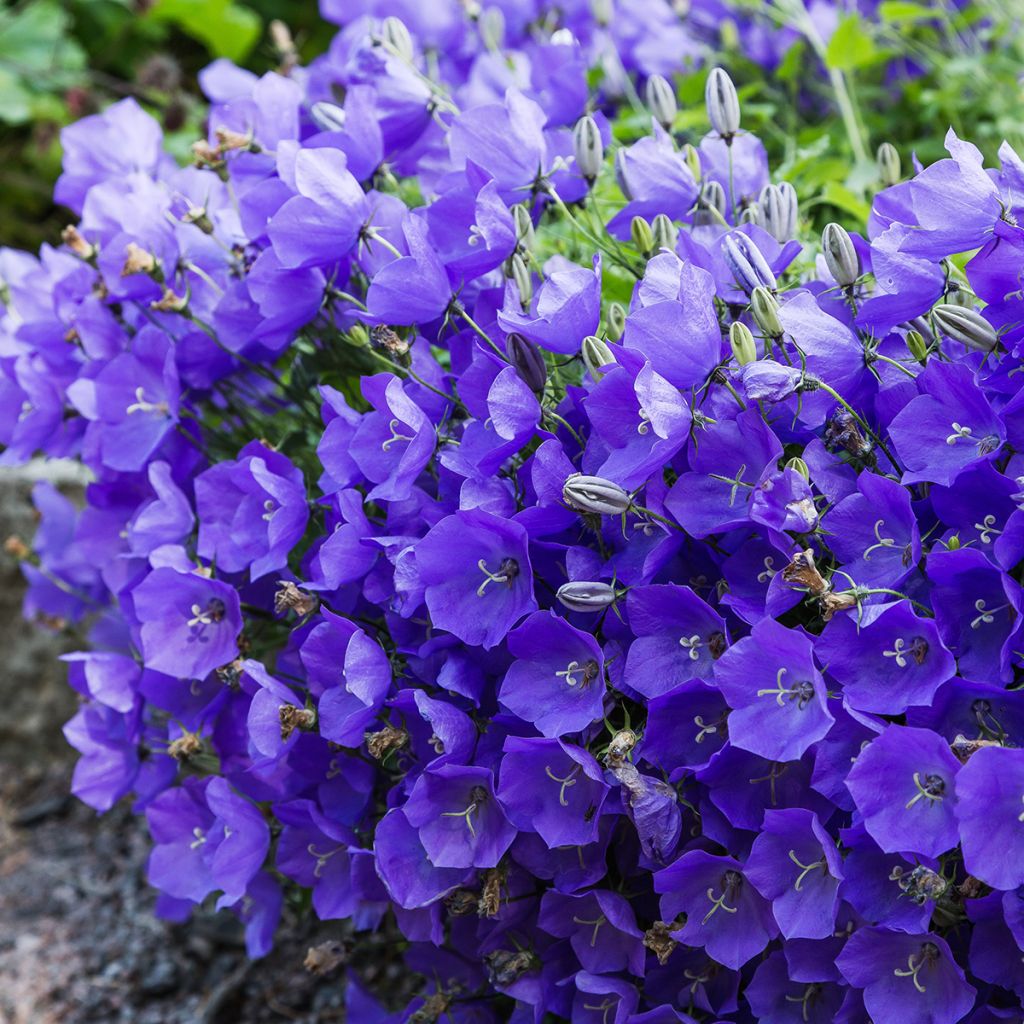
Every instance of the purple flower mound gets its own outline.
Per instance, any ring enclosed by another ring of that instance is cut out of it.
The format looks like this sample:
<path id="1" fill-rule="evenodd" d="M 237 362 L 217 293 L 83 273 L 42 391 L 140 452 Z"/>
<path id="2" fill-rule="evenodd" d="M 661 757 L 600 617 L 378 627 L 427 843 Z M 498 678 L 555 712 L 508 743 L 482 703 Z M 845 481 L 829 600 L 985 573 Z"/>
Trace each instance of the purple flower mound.
<path id="1" fill-rule="evenodd" d="M 358 16 L 312 66 L 256 77 L 219 62 L 203 73 L 211 131 L 184 170 L 163 154 L 157 125 L 130 99 L 67 129 L 59 199 L 79 217 L 58 248 L 0 254 L 0 463 L 71 456 L 92 473 L 82 510 L 40 483 L 35 544 L 9 540 L 29 583 L 26 616 L 86 635 L 88 650 L 68 656 L 70 682 L 83 700 L 65 735 L 80 754 L 73 791 L 101 812 L 128 795 L 149 823 L 159 913 L 179 921 L 207 900 L 242 917 L 252 957 L 268 952 L 286 903 L 362 932 L 387 928 L 423 986 L 408 1008 L 391 1015 L 353 985 L 352 1021 L 616 1024 L 692 1022 L 983 1024 L 1021 1020 L 1024 991 L 1024 311 L 1024 161 L 1006 146 L 996 169 L 950 132 L 947 158 L 875 194 L 865 235 L 828 225 L 820 245 L 801 222 L 794 189 L 775 181 L 724 74 L 709 77 L 709 134 L 685 144 L 659 74 L 698 49 L 668 5 L 635 1 L 606 23 L 578 3 L 542 20 L 509 3 L 468 21 L 460 3 L 393 4 L 409 21 Z M 614 122 L 625 77 L 656 109 L 639 138 Z M 323 0 L 327 16 L 393 11 Z"/>

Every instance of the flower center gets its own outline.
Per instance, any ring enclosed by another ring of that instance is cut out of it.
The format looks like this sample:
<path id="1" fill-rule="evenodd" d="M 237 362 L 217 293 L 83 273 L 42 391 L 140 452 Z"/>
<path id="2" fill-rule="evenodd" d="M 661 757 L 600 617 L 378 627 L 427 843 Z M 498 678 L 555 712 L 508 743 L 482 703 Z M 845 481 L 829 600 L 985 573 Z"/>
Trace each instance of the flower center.
<path id="1" fill-rule="evenodd" d="M 580 771 L 580 766 L 576 763 L 566 777 L 559 777 L 555 775 L 550 766 L 545 765 L 545 774 L 553 781 L 560 784 L 559 799 L 560 806 L 568 806 L 568 801 L 565 794 L 568 788 L 575 785 L 577 781 L 576 777 Z"/>
<path id="2" fill-rule="evenodd" d="M 217 623 L 223 620 L 226 613 L 226 607 L 223 601 L 218 598 L 212 598 L 203 609 L 198 603 L 192 604 L 190 608 L 192 615 L 186 625 L 191 629 L 201 632 L 201 627 Z"/>
<path id="3" fill-rule="evenodd" d="M 708 888 L 706 894 L 707 898 L 711 903 L 711 908 L 702 920 L 701 924 L 705 925 L 718 910 L 731 914 L 738 912 L 738 907 L 727 905 L 728 900 L 734 901 L 743 880 L 742 875 L 737 871 L 730 869 L 725 872 L 721 881 L 722 894 L 715 898 L 713 886 Z"/>
<path id="4" fill-rule="evenodd" d="M 929 650 L 929 645 L 923 637 L 914 637 L 910 642 L 910 647 L 906 646 L 906 641 L 902 638 L 896 638 L 893 643 L 893 648 L 882 652 L 884 657 L 893 658 L 897 667 L 904 668 L 908 665 L 907 656 L 912 657 L 916 665 L 922 665 Z"/>
<path id="5" fill-rule="evenodd" d="M 700 656 L 699 649 L 704 645 L 699 635 L 696 634 L 689 637 L 683 637 L 679 639 L 680 646 L 687 650 L 688 656 L 690 660 L 695 661 L 699 660 Z"/>
<path id="6" fill-rule="evenodd" d="M 140 386 L 135 389 L 136 401 L 125 408 L 128 415 L 136 412 L 169 414 L 169 407 L 167 402 L 161 402 L 153 403 L 146 400 L 144 396 L 144 388 Z"/>
<path id="7" fill-rule="evenodd" d="M 465 822 L 471 837 L 476 839 L 476 831 L 473 823 L 472 816 L 487 799 L 487 792 L 482 787 L 474 786 L 470 793 L 470 801 L 466 808 L 461 811 L 442 812 L 440 816 L 447 817 L 463 818 Z"/>
<path id="8" fill-rule="evenodd" d="M 946 444 L 952 446 L 956 444 L 959 440 L 972 440 L 972 428 L 960 424 L 954 421 L 951 425 L 952 431 L 945 439 Z"/>
<path id="9" fill-rule="evenodd" d="M 816 861 L 809 864 L 805 864 L 800 861 L 795 851 L 791 849 L 788 852 L 789 859 L 798 867 L 802 869 L 795 881 L 793 886 L 796 891 L 800 892 L 804 880 L 809 873 L 818 868 L 824 869 L 826 863 L 824 857 Z"/>
<path id="10" fill-rule="evenodd" d="M 943 800 L 946 787 L 945 781 L 941 776 L 932 773 L 922 776 L 920 772 L 915 772 L 912 777 L 917 792 L 904 806 L 909 809 L 922 799 L 926 799 L 929 807 Z"/>
<path id="11" fill-rule="evenodd" d="M 881 548 L 894 548 L 896 541 L 892 538 L 882 536 L 880 531 L 885 524 L 884 519 L 878 519 L 874 526 L 874 533 L 877 543 L 869 547 L 864 551 L 863 556 L 864 560 L 868 560 L 872 552 Z"/>
<path id="12" fill-rule="evenodd" d="M 731 478 L 723 475 L 715 474 L 709 474 L 710 478 L 726 483 L 731 484 L 729 506 L 734 507 L 740 486 L 751 490 L 754 485 L 743 480 L 743 476 L 747 468 L 746 464 L 741 464 L 737 471 L 735 476 Z"/>
<path id="13" fill-rule="evenodd" d="M 774 558 L 771 556 L 766 556 L 763 560 L 764 570 L 757 575 L 757 581 L 763 584 L 769 583 L 773 577 L 778 573 L 774 568 Z"/>
<path id="14" fill-rule="evenodd" d="M 381 445 L 382 450 L 386 451 L 393 445 L 400 442 L 412 442 L 416 437 L 401 433 L 399 429 L 403 424 L 396 418 L 392 418 L 389 424 L 390 435 Z"/>
<path id="15" fill-rule="evenodd" d="M 324 867 L 329 859 L 345 847 L 339 846 L 331 850 L 322 853 L 317 851 L 314 843 L 310 843 L 307 847 L 307 851 L 312 857 L 316 858 L 316 865 L 314 869 L 314 877 L 320 878 Z"/>
<path id="16" fill-rule="evenodd" d="M 975 610 L 979 613 L 970 623 L 971 628 L 976 630 L 983 624 L 987 625 L 993 623 L 995 614 L 1011 607 L 1008 603 L 996 607 L 991 609 L 986 608 L 985 599 L 977 599 L 974 603 Z"/>
<path id="17" fill-rule="evenodd" d="M 911 954 L 908 958 L 908 967 L 904 969 L 894 969 L 894 975 L 898 977 L 910 977 L 916 990 L 920 993 L 925 993 L 926 989 L 918 976 L 922 968 L 938 959 L 939 950 L 932 942 L 924 942 L 917 954 Z"/>
<path id="18" fill-rule="evenodd" d="M 564 670 L 555 671 L 555 676 L 564 678 L 566 684 L 570 687 L 579 686 L 581 690 L 587 688 L 592 681 L 598 676 L 598 665 L 592 658 L 581 665 L 577 660 L 570 661 Z"/>
<path id="19" fill-rule="evenodd" d="M 476 592 L 479 597 L 483 597 L 489 584 L 494 583 L 502 583 L 510 588 L 520 572 L 518 562 L 511 558 L 504 558 L 500 563 L 497 572 L 493 573 L 488 570 L 485 559 L 478 560 L 478 567 L 483 574 L 485 578 L 478 588 Z"/>
<path id="20" fill-rule="evenodd" d="M 821 987 L 820 983 L 811 983 L 806 985 L 802 996 L 785 996 L 785 1001 L 789 1002 L 802 1004 L 801 1013 L 801 1017 L 803 1021 L 808 1022 L 810 1018 L 809 1014 L 812 1007 L 817 1002 L 821 992 Z"/>
<path id="21" fill-rule="evenodd" d="M 574 916 L 572 920 L 576 924 L 593 926 L 593 930 L 591 936 L 590 944 L 592 948 L 596 946 L 596 942 L 599 929 L 606 922 L 606 918 L 602 914 L 596 918 L 591 920 L 578 918 Z"/>
<path id="22" fill-rule="evenodd" d="M 814 697 L 814 688 L 812 682 L 805 680 L 798 681 L 786 689 L 782 685 L 782 677 L 788 670 L 784 667 L 778 670 L 776 681 L 776 687 L 757 690 L 757 696 L 774 695 L 779 706 L 784 708 L 787 699 L 791 702 L 796 702 L 798 710 L 804 710 Z"/>

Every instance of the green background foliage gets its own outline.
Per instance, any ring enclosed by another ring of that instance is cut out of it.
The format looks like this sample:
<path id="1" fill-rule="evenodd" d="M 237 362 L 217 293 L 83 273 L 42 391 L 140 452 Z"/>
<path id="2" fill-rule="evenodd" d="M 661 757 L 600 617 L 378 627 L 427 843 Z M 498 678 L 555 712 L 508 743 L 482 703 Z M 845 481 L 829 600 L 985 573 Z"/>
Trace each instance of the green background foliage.
<path id="1" fill-rule="evenodd" d="M 745 127 L 763 138 L 778 175 L 794 183 L 812 226 L 837 216 L 862 222 L 877 175 L 872 155 L 883 140 L 896 144 L 908 172 L 913 152 L 925 164 L 943 156 L 942 140 L 948 126 L 977 143 L 991 160 L 1004 137 L 1017 146 L 1024 143 L 1023 94 L 1019 76 L 1024 65 L 1024 6 L 1017 0 L 884 0 L 872 17 L 844 14 L 826 45 L 798 0 L 733 0 L 736 9 L 774 23 L 791 41 L 779 67 L 770 74 L 742 53 L 735 25 L 725 22 L 713 61 L 726 67 L 739 85 Z M 69 215 L 54 207 L 49 197 L 60 166 L 59 128 L 126 95 L 135 95 L 164 125 L 171 152 L 185 162 L 191 142 L 202 134 L 204 112 L 195 77 L 215 57 L 225 57 L 261 73 L 281 62 L 267 28 L 275 17 L 286 21 L 303 61 L 324 51 L 335 28 L 320 21 L 315 0 L 0 0 L 0 243 L 32 249 L 57 238 Z M 676 126 L 687 140 L 697 141 L 706 128 L 702 91 L 707 69 L 684 71 L 675 78 L 682 110 Z M 616 135 L 624 141 L 647 132 L 648 116 L 640 107 L 625 106 L 616 124 Z"/>

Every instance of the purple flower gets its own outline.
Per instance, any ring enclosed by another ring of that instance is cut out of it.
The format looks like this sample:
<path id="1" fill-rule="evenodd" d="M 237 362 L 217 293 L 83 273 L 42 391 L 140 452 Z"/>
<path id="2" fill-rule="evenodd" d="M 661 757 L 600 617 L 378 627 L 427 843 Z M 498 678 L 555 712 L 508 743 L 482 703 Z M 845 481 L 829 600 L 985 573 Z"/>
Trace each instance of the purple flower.
<path id="1" fill-rule="evenodd" d="M 256 440 L 241 450 L 238 461 L 219 463 L 198 476 L 195 482 L 197 512 L 199 521 L 198 553 L 228 573 L 248 569 L 253 580 L 286 566 L 289 554 L 303 535 L 309 516 L 305 487 L 301 473 L 286 457 Z"/>
<path id="2" fill-rule="evenodd" d="M 537 832 L 549 847 L 584 846 L 597 840 L 599 820 L 609 790 L 597 761 L 585 751 L 556 739 L 542 739 L 509 737 L 505 742 L 497 795 L 509 819 L 518 829 Z"/>
<path id="3" fill-rule="evenodd" d="M 152 571 L 132 590 L 132 604 L 139 623 L 142 654 L 146 667 L 181 678 L 202 679 L 215 669 L 232 661 L 238 654 L 237 637 L 242 627 L 239 598 L 236 590 L 227 584 L 193 572 L 181 572 L 165 566 Z"/>
<path id="4" fill-rule="evenodd" d="M 955 779 L 960 766 L 944 740 L 929 730 L 890 725 L 859 754 L 847 778 L 847 786 L 870 834 L 884 852 L 908 851 L 926 856 L 938 856 L 957 844 L 958 837 L 955 813 Z"/>
<path id="5" fill-rule="evenodd" d="M 751 634 L 728 649 L 714 665 L 715 681 L 733 712 L 729 717 L 729 737 L 733 745 L 773 760 L 786 761 L 799 758 L 813 744 L 827 734 L 834 720 L 827 707 L 824 682 L 814 663 L 812 643 L 807 637 L 767 619 L 755 625 Z"/>
<path id="6" fill-rule="evenodd" d="M 433 623 L 437 628 L 447 630 L 464 642 L 490 648 L 496 646 L 521 617 L 536 609 L 526 530 L 518 524 L 481 510 L 459 511 L 441 520 L 416 546 L 416 565 L 423 585 L 425 601 Z"/>
<path id="7" fill-rule="evenodd" d="M 705 948 L 708 955 L 727 967 L 737 969 L 759 953 L 779 933 L 769 905 L 745 876 L 743 866 L 733 858 L 714 856 L 702 850 L 692 850 L 654 874 L 654 890 L 661 894 L 661 917 L 668 922 L 681 913 L 686 915 L 685 925 L 674 934 L 680 942 Z"/>
<path id="8" fill-rule="evenodd" d="M 946 942 L 934 933 L 907 934 L 878 927 L 862 927 L 851 936 L 836 963 L 849 984 L 863 991 L 865 1008 L 872 1018 L 884 1019 L 892 1013 L 908 1024 L 954 1024 L 965 1016 L 973 1006 L 976 992 L 965 980 L 963 971 L 958 967 Z"/>
<path id="9" fill-rule="evenodd" d="M 448 765 L 428 768 L 417 780 L 403 811 L 408 823 L 416 829 L 431 864 L 440 868 L 495 867 L 517 834 L 494 793 L 492 773 L 483 767 Z"/>
<path id="10" fill-rule="evenodd" d="M 965 869 L 985 883 L 1004 890 L 1014 889 L 1024 884 L 1024 867 L 1017 852 L 1021 844 L 1024 818 L 1024 750 L 989 747 L 974 752 L 956 776 L 956 811 Z"/>

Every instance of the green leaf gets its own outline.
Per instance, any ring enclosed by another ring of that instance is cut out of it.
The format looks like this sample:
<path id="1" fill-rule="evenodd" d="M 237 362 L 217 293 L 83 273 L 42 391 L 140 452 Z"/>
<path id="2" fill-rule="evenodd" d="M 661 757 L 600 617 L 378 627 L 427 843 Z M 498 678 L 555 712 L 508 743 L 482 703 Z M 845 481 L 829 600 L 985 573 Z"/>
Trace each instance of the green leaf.
<path id="1" fill-rule="evenodd" d="M 85 53 L 71 35 L 68 16 L 56 0 L 38 0 L 19 9 L 0 11 L 0 64 L 8 76 L 20 79 L 22 88 L 34 90 L 60 83 L 69 83 L 75 79 L 75 73 L 85 66 Z"/>
<path id="2" fill-rule="evenodd" d="M 935 10 L 909 0 L 887 0 L 879 5 L 879 14 L 883 21 L 890 22 L 898 22 L 935 19 L 936 15 Z"/>
<path id="3" fill-rule="evenodd" d="M 870 210 L 869 204 L 845 186 L 833 180 L 825 186 L 822 192 L 822 200 L 850 214 L 861 223 L 866 223 Z"/>
<path id="4" fill-rule="evenodd" d="M 881 56 L 870 35 L 865 28 L 863 20 L 856 14 L 843 16 L 826 49 L 825 59 L 828 67 L 835 70 L 849 71 L 872 63 Z"/>
<path id="5" fill-rule="evenodd" d="M 32 113 L 31 105 L 32 101 L 32 95 L 22 84 L 18 77 L 0 65 L 0 120 L 8 124 L 23 124 L 30 120 Z"/>
<path id="6" fill-rule="evenodd" d="M 259 15 L 228 0 L 159 0 L 149 11 L 149 17 L 172 22 L 184 32 L 203 43 L 213 56 L 227 58 L 236 62 L 244 60 L 260 37 L 262 25 Z"/>

